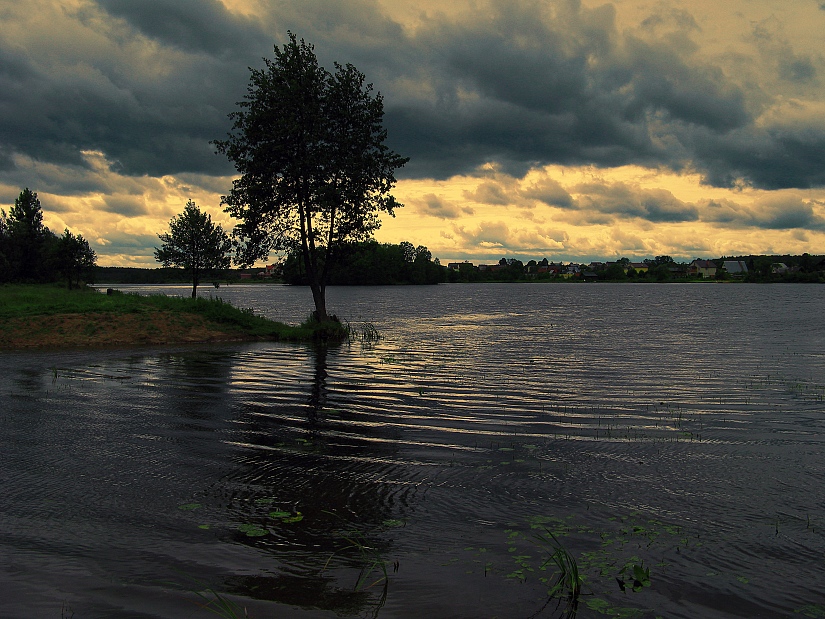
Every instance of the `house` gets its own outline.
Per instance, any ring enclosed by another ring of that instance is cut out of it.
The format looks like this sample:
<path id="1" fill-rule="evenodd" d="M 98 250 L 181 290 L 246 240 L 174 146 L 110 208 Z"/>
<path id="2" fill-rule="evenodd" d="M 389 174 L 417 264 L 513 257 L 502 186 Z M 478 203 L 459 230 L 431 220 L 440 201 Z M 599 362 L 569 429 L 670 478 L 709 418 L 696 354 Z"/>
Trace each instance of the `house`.
<path id="1" fill-rule="evenodd" d="M 748 272 L 747 264 L 743 261 L 724 261 L 722 268 L 729 274 L 733 277 L 744 277 Z"/>
<path id="2" fill-rule="evenodd" d="M 688 274 L 690 276 L 714 279 L 717 272 L 717 267 L 716 263 L 710 260 L 704 260 L 696 259 L 689 264 Z"/>
<path id="3" fill-rule="evenodd" d="M 638 273 L 646 273 L 649 268 L 649 264 L 642 262 L 632 262 L 628 265 L 628 269 L 631 268 Z"/>
<path id="4" fill-rule="evenodd" d="M 780 262 L 778 263 L 771 263 L 771 274 L 787 274 L 791 270 L 785 263 Z"/>

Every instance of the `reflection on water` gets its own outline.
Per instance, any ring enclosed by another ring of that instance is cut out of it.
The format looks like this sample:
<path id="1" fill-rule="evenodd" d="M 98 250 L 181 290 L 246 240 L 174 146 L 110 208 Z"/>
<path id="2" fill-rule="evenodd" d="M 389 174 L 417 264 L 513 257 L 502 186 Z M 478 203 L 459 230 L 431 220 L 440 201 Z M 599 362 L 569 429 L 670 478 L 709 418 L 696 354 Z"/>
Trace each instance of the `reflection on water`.
<path id="1" fill-rule="evenodd" d="M 84 617 L 160 617 L 209 616 L 195 604 L 217 591 L 247 608 L 253 618 L 351 616 L 410 617 L 559 617 L 555 603 L 545 605 L 552 570 L 541 569 L 559 540 L 587 577 L 578 616 L 696 617 L 821 616 L 825 578 L 819 566 L 825 547 L 825 499 L 821 493 L 825 387 L 820 286 L 571 286 L 487 285 L 416 288 L 330 289 L 330 308 L 349 321 L 373 321 L 386 337 L 378 343 L 319 348 L 265 343 L 123 351 L 5 354 L 0 359 L 0 468 L 3 617 L 61 616 L 61 607 Z M 304 290 L 269 286 L 231 286 L 219 291 L 235 303 L 289 321 L 300 321 L 309 304 Z M 650 583 L 633 590 L 633 569 L 650 570 Z"/>

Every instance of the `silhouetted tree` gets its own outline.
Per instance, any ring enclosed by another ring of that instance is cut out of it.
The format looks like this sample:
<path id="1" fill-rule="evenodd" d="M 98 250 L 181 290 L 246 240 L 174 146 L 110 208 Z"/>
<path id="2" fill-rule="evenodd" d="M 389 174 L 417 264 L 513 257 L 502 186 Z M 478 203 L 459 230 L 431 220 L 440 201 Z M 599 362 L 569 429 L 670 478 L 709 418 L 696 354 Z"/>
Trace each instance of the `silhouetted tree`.
<path id="1" fill-rule="evenodd" d="M 6 217 L 7 255 L 12 280 L 40 280 L 48 277 L 48 245 L 55 240 L 55 236 L 44 226 L 42 208 L 36 193 L 26 187 L 19 195 Z"/>
<path id="2" fill-rule="evenodd" d="M 63 236 L 59 238 L 55 244 L 54 253 L 57 269 L 67 281 L 68 286 L 71 290 L 73 279 L 78 287 L 84 274 L 91 274 L 96 265 L 96 255 L 82 235 L 74 235 L 66 228 Z"/>
<path id="3" fill-rule="evenodd" d="M 10 253 L 10 237 L 7 222 L 7 215 L 4 209 L 0 209 L 0 282 L 6 282 L 10 281 L 12 276 L 11 265 L 9 261 Z"/>
<path id="4" fill-rule="evenodd" d="M 183 268 L 190 274 L 193 281 L 192 298 L 196 298 L 198 286 L 202 275 L 215 270 L 229 268 L 231 261 L 229 255 L 232 249 L 231 240 L 221 226 L 213 223 L 209 214 L 203 213 L 193 201 L 189 200 L 182 213 L 172 218 L 169 232 L 157 235 L 163 243 L 162 248 L 155 248 L 155 258 L 164 265 Z"/>
<path id="5" fill-rule="evenodd" d="M 237 261 L 245 266 L 267 257 L 271 251 L 299 250 L 303 259 L 306 277 L 312 291 L 317 320 L 327 319 L 325 288 L 339 249 L 347 242 L 366 240 L 380 225 L 379 212 L 392 213 L 399 205 L 389 192 L 395 184 L 394 171 L 409 161 L 392 152 L 384 143 L 387 135 L 383 125 L 383 100 L 355 67 L 336 65 L 334 75 L 319 65 L 313 47 L 289 32 L 289 41 L 281 48 L 274 48 L 275 60 L 264 59 L 265 69 L 252 71 L 245 100 L 238 103 L 240 109 L 229 115 L 235 122 L 227 140 L 213 142 L 219 151 L 232 161 L 241 175 L 223 201 L 227 212 L 241 222 L 235 226 L 235 237 L 240 240 Z"/>

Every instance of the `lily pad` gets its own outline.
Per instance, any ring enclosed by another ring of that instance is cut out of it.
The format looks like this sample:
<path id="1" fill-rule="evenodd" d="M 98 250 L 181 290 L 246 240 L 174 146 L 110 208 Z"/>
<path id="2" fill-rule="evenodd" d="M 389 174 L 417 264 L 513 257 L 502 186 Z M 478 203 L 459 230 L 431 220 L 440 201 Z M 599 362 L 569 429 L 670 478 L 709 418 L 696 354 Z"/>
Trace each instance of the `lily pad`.
<path id="1" fill-rule="evenodd" d="M 252 524 L 243 524 L 238 527 L 239 531 L 246 534 L 249 537 L 259 537 L 267 535 L 268 531 L 257 526 Z"/>
<path id="2" fill-rule="evenodd" d="M 299 512 L 296 513 L 296 514 L 290 517 L 282 519 L 282 522 L 287 523 L 295 523 L 300 521 L 303 520 L 303 515 Z"/>
<path id="3" fill-rule="evenodd" d="M 198 509 L 202 507 L 202 504 L 198 503 L 189 503 L 178 506 L 178 509 L 186 511 L 192 511 Z"/>

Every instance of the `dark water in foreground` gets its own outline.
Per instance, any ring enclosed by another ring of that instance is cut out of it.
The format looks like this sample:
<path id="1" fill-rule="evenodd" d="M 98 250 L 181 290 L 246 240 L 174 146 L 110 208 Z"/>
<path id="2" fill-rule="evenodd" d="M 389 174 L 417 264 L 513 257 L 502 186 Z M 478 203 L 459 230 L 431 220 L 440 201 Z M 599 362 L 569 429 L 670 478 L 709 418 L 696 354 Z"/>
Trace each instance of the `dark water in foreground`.
<path id="1" fill-rule="evenodd" d="M 553 533 L 586 575 L 578 617 L 825 617 L 825 437 L 825 287 L 722 285 L 509 285 L 330 289 L 330 307 L 350 321 L 371 320 L 385 336 L 382 341 L 321 350 L 275 343 L 0 355 L 0 618 L 215 617 L 200 606 L 216 592 L 246 607 L 250 617 L 517 618 L 561 616 L 555 602 L 546 605 Z M 281 287 L 235 286 L 216 291 L 224 298 L 286 321 L 298 322 L 311 310 L 308 291 Z M 650 585 L 632 591 L 632 566 L 650 570 Z"/>

